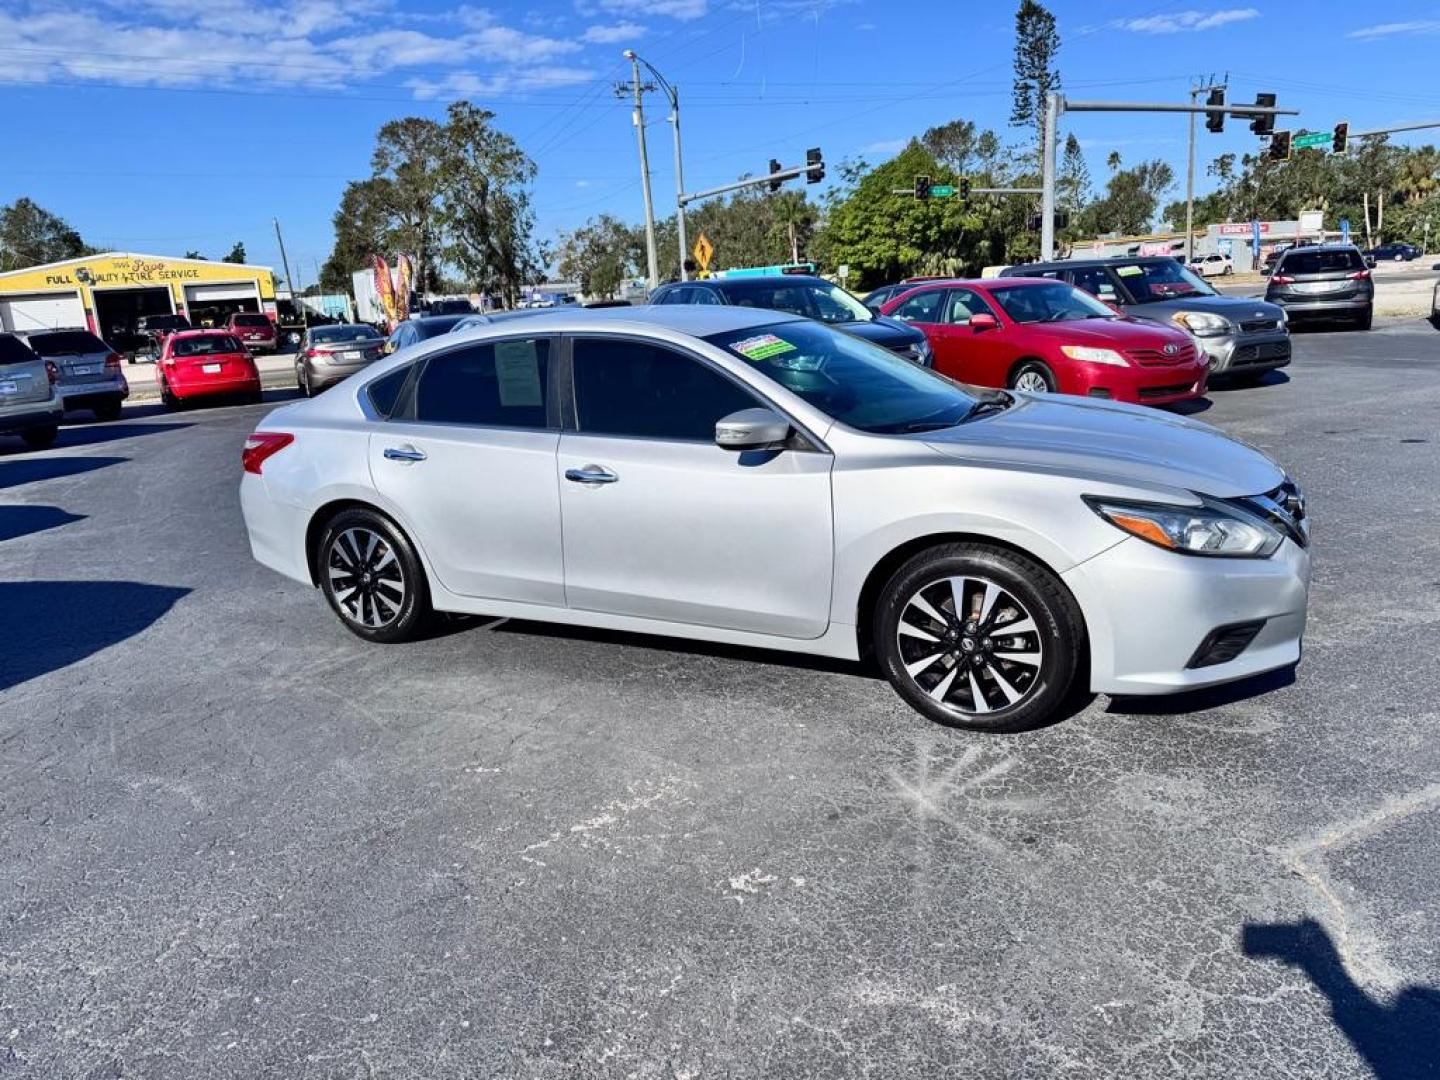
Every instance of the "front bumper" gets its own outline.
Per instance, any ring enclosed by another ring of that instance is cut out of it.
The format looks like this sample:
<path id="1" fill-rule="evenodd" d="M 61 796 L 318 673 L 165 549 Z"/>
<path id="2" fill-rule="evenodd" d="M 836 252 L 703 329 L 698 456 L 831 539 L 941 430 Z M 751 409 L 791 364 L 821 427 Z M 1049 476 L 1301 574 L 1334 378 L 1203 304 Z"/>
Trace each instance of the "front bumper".
<path id="1" fill-rule="evenodd" d="M 1137 695 L 1167 694 L 1222 684 L 1295 664 L 1299 660 L 1306 619 L 1310 565 L 1309 553 L 1289 539 L 1268 559 L 1208 558 L 1175 554 L 1135 538 L 1129 538 L 1062 574 L 1084 613 L 1091 646 L 1091 690 L 1101 693 Z M 1249 645 L 1232 660 L 1206 667 L 1189 667 L 1199 647 L 1215 629 L 1261 619 L 1264 623 Z"/>
<path id="2" fill-rule="evenodd" d="M 1068 361 L 1065 374 L 1061 376 L 1061 388 L 1063 392 L 1139 405 L 1163 405 L 1197 398 L 1206 392 L 1208 369 L 1204 361 L 1193 361 L 1180 364 L 1147 366 L 1134 365 L 1123 368 L 1108 365 Z"/>
<path id="3" fill-rule="evenodd" d="M 1292 361 L 1292 346 L 1288 331 L 1280 330 L 1255 333 L 1237 333 L 1195 338 L 1209 360 L 1209 371 L 1212 376 L 1237 372 L 1258 372 L 1286 366 Z"/>

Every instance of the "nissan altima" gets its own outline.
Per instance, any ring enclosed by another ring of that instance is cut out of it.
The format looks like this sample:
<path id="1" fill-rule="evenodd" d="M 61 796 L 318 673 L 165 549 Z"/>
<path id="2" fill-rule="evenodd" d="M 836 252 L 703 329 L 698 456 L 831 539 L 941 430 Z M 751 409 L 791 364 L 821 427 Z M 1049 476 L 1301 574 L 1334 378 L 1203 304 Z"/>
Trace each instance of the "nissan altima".
<path id="1" fill-rule="evenodd" d="M 436 611 L 504 616 L 857 659 L 872 653 L 900 696 L 934 722 L 992 731 L 1024 730 L 1050 721 L 1075 691 L 1157 695 L 1231 681 L 1297 663 L 1306 619 L 1309 527 L 1300 488 L 1262 453 L 1192 420 L 1109 401 L 967 388 L 848 334 L 800 317 L 742 307 L 680 306 L 547 313 L 436 338 L 373 365 L 325 395 L 272 411 L 245 444 L 240 494 L 252 552 L 261 563 L 320 591 L 345 627 L 376 644 L 413 638 Z"/>

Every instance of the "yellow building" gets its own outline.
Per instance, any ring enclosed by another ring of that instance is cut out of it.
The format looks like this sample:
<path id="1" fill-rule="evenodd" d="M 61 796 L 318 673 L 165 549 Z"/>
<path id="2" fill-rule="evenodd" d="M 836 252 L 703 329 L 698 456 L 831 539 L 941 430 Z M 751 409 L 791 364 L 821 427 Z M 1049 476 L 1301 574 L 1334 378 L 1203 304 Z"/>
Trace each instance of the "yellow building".
<path id="1" fill-rule="evenodd" d="M 194 259 L 112 252 L 0 273 L 0 330 L 27 330 L 60 327 L 85 327 L 104 337 L 123 337 L 132 332 L 138 317 L 156 314 L 181 314 L 197 326 L 222 324 L 234 311 L 262 312 L 275 319 L 276 303 L 273 271 L 267 267 Z"/>

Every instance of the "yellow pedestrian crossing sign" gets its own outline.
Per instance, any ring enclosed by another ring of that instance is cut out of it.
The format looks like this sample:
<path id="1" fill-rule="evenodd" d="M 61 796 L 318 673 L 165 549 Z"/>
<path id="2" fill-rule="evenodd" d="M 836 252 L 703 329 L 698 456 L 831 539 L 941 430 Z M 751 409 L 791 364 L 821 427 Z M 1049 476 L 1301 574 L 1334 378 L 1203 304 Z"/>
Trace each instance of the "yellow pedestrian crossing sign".
<path id="1" fill-rule="evenodd" d="M 701 233 L 692 249 L 692 254 L 699 268 L 703 271 L 708 272 L 710 263 L 714 254 L 713 246 L 706 236 Z"/>

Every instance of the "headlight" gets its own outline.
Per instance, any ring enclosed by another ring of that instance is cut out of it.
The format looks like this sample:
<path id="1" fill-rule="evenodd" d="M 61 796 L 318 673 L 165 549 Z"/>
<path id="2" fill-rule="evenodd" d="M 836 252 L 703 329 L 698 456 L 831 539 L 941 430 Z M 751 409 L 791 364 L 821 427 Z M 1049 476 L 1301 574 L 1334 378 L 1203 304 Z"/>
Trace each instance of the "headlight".
<path id="1" fill-rule="evenodd" d="M 906 351 L 912 360 L 920 366 L 925 367 L 930 367 L 933 359 L 933 350 L 927 338 L 923 338 L 920 342 L 911 344 Z"/>
<path id="2" fill-rule="evenodd" d="M 1101 517 L 1123 531 L 1155 545 L 1182 554 L 1204 556 L 1265 558 L 1274 553 L 1283 540 L 1282 534 L 1262 519 L 1229 505 L 1206 500 L 1199 507 L 1189 507 L 1113 500 L 1096 496 L 1084 496 L 1086 503 Z"/>
<path id="3" fill-rule="evenodd" d="M 1075 360 L 1124 367 L 1129 365 L 1126 359 L 1119 353 L 1110 349 L 1086 346 L 1062 345 L 1061 352 L 1067 357 Z"/>
<path id="4" fill-rule="evenodd" d="M 1216 336 L 1232 332 L 1231 324 L 1224 318 L 1210 313 L 1181 311 L 1173 315 L 1171 319 L 1174 323 L 1198 337 Z"/>

